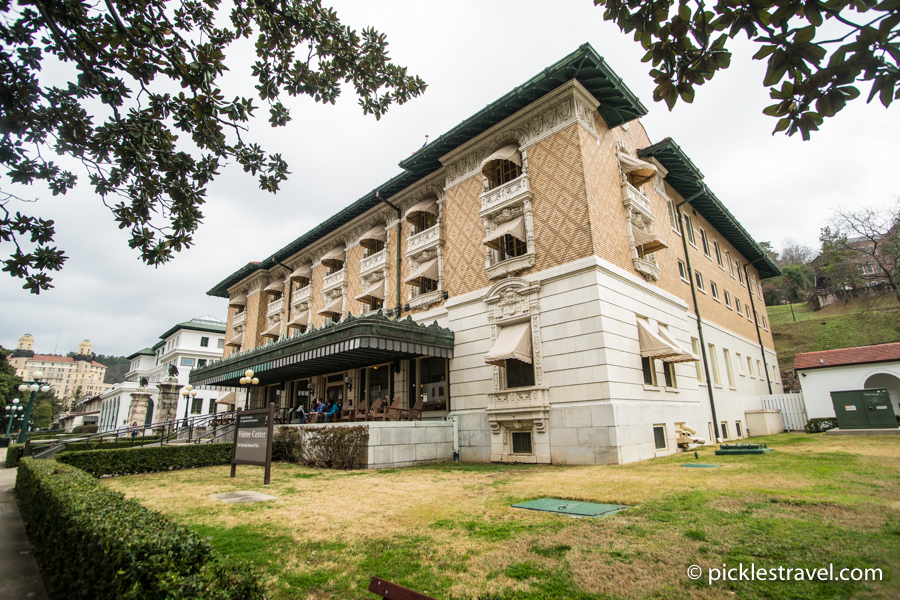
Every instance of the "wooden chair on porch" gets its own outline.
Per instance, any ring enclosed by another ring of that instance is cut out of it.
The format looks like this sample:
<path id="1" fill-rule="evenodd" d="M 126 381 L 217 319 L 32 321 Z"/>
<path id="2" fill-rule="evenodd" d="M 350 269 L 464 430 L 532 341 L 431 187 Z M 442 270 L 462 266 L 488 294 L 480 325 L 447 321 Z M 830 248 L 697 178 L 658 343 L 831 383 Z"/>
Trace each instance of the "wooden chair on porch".
<path id="1" fill-rule="evenodd" d="M 402 402 L 401 397 L 398 395 L 394 400 L 389 408 L 385 412 L 381 420 L 390 421 L 401 421 L 401 414 L 403 411 L 400 407 Z"/>
<path id="2" fill-rule="evenodd" d="M 422 421 L 422 414 L 424 402 L 421 398 L 416 401 L 412 409 L 406 410 L 401 410 L 401 418 L 411 421 L 415 420 Z"/>
<path id="3" fill-rule="evenodd" d="M 349 422 L 353 420 L 356 411 L 351 407 L 351 403 L 348 399 L 343 405 L 340 412 L 339 422 Z"/>
<path id="4" fill-rule="evenodd" d="M 366 421 L 366 417 L 368 410 L 366 401 L 361 401 L 357 406 L 351 417 L 351 421 Z"/>
<path id="5" fill-rule="evenodd" d="M 382 409 L 383 401 L 381 398 L 377 398 L 366 413 L 363 420 L 368 421 L 372 421 L 377 420 L 375 415 L 382 414 Z"/>

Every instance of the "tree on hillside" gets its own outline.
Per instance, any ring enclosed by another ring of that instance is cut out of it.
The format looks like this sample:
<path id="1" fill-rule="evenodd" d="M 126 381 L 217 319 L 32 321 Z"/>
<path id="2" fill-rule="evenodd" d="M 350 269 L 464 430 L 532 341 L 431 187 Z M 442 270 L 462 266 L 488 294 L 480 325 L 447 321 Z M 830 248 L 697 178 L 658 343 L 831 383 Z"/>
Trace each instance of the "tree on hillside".
<path id="1" fill-rule="evenodd" d="M 832 217 L 828 226 L 822 229 L 821 235 L 822 249 L 820 255 L 822 275 L 830 279 L 832 285 L 858 287 L 864 283 L 867 275 L 886 280 L 900 301 L 900 203 L 889 209 L 880 209 L 868 207 L 855 210 L 838 209 Z"/>
<path id="2" fill-rule="evenodd" d="M 776 2 L 772 0 L 734 0 L 705 3 L 699 0 L 595 0 L 595 4 L 605 7 L 604 19 L 615 22 L 623 32 L 632 33 L 646 51 L 643 62 L 652 62 L 651 76 L 656 84 L 654 101 L 665 101 L 671 110 L 679 99 L 689 103 L 694 99 L 696 88 L 712 79 L 717 72 L 730 67 L 732 55 L 727 46 L 729 41 L 743 34 L 760 48 L 753 59 L 767 61 L 767 71 L 762 83 L 776 102 L 764 109 L 762 113 L 779 119 L 772 134 L 784 131 L 790 136 L 799 132 L 805 141 L 823 122 L 824 118 L 835 116 L 848 102 L 860 96 L 856 83 L 867 83 L 867 103 L 877 97 L 886 108 L 900 96 L 900 2 L 868 0 L 797 0 Z"/>
<path id="3" fill-rule="evenodd" d="M 34 429 L 48 428 L 52 420 L 53 414 L 51 405 L 46 402 L 36 405 L 34 409 L 33 409 L 31 421 Z"/>
<path id="4" fill-rule="evenodd" d="M 162 265 L 193 244 L 193 236 L 202 221 L 207 187 L 225 165 L 232 161 L 257 178 L 261 189 L 275 193 L 290 173 L 283 158 L 246 139 L 250 119 L 257 113 L 251 93 L 226 100 L 220 87 L 227 68 L 226 53 L 240 39 L 255 40 L 255 95 L 267 105 L 270 125 L 279 128 L 292 120 L 282 96 L 309 96 L 318 102 L 334 104 L 344 85 L 352 86 L 364 114 L 380 118 L 393 103 L 402 104 L 425 91 L 425 83 L 388 59 L 386 36 L 368 27 L 359 33 L 341 24 L 335 12 L 317 0 L 233 0 L 224 7 L 221 1 L 113 0 L 92 3 L 0 0 L 0 164 L 7 176 L 0 191 L 0 241 L 12 245 L 2 270 L 24 281 L 24 288 L 35 294 L 52 287 L 50 274 L 61 269 L 68 257 L 54 245 L 55 223 L 51 218 L 20 212 L 13 205 L 34 200 L 27 186 L 41 183 L 54 195 L 65 194 L 76 185 L 76 175 L 53 160 L 56 154 L 79 160 L 94 191 L 111 210 L 119 228 L 130 230 L 130 245 L 148 265 Z"/>
<path id="5" fill-rule="evenodd" d="M 785 238 L 782 244 L 782 250 L 778 262 L 779 266 L 784 267 L 792 265 L 808 265 L 816 256 L 816 251 L 812 248 L 802 244 L 791 238 Z"/>
<path id="6" fill-rule="evenodd" d="M 782 291 L 790 302 L 797 302 L 801 303 L 806 302 L 810 295 L 815 289 L 816 276 L 814 270 L 809 266 L 805 264 L 791 264 L 782 268 Z"/>
<path id="7" fill-rule="evenodd" d="M 4 349 L 0 345 L 0 411 L 4 410 L 6 405 L 14 398 L 19 396 L 18 386 L 22 384 L 22 379 L 16 376 L 14 367 L 8 361 L 7 356 L 12 352 Z"/>
<path id="8" fill-rule="evenodd" d="M 124 382 L 126 373 L 130 370 L 130 361 L 125 357 L 108 356 L 102 355 L 96 355 L 94 360 L 107 367 L 103 383 L 108 383 L 112 384 Z"/>

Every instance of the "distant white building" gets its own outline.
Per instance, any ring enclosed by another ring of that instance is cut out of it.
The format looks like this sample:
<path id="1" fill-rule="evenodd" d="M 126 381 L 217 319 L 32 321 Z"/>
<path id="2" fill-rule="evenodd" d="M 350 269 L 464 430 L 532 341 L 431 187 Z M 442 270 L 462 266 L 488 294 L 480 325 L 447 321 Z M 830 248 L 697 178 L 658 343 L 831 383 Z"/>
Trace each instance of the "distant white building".
<path id="1" fill-rule="evenodd" d="M 224 347 L 226 322 L 212 317 L 206 316 L 177 324 L 160 336 L 160 341 L 153 346 L 138 351 L 127 357 L 131 362 L 125 382 L 117 384 L 103 394 L 100 412 L 100 431 L 110 431 L 130 424 L 128 418 L 133 394 L 141 388 L 141 379 L 145 378 L 148 385 L 141 390 L 150 393 L 151 404 L 146 423 L 155 421 L 154 413 L 158 403 L 159 390 L 157 384 L 167 378 L 170 366 L 178 368 L 178 384 L 187 386 L 190 372 L 193 368 L 205 366 L 212 360 L 220 360 Z M 196 385 L 198 392 L 196 396 L 187 401 L 179 393 L 177 413 L 178 418 L 217 413 L 217 400 L 227 392 Z"/>
<path id="2" fill-rule="evenodd" d="M 900 342 L 876 345 L 796 354 L 794 366 L 802 390 L 808 418 L 832 418 L 836 417 L 830 392 L 878 388 L 885 388 L 889 391 L 896 414 L 900 414 Z"/>

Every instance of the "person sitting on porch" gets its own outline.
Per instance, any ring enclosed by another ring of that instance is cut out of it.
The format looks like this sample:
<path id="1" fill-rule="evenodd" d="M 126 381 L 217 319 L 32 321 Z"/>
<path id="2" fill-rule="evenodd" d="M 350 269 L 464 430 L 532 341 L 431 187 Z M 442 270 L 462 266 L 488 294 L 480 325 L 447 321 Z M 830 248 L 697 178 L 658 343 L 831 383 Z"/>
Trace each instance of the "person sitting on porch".
<path id="1" fill-rule="evenodd" d="M 335 421 L 339 418 L 340 412 L 340 406 L 333 400 L 328 400 L 328 408 L 324 419 L 326 423 Z"/>

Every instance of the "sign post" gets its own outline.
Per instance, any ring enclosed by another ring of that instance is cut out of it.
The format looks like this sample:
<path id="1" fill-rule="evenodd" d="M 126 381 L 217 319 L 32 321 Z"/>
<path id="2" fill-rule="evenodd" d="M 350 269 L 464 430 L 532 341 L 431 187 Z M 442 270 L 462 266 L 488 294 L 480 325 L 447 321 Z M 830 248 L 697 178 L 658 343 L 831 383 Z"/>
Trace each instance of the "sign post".
<path id="1" fill-rule="evenodd" d="M 270 403 L 268 408 L 251 410 L 242 410 L 238 408 L 236 419 L 235 435 L 231 465 L 231 478 L 236 477 L 236 466 L 240 464 L 265 466 L 264 485 L 268 485 L 270 481 L 274 415 L 274 403 Z"/>

